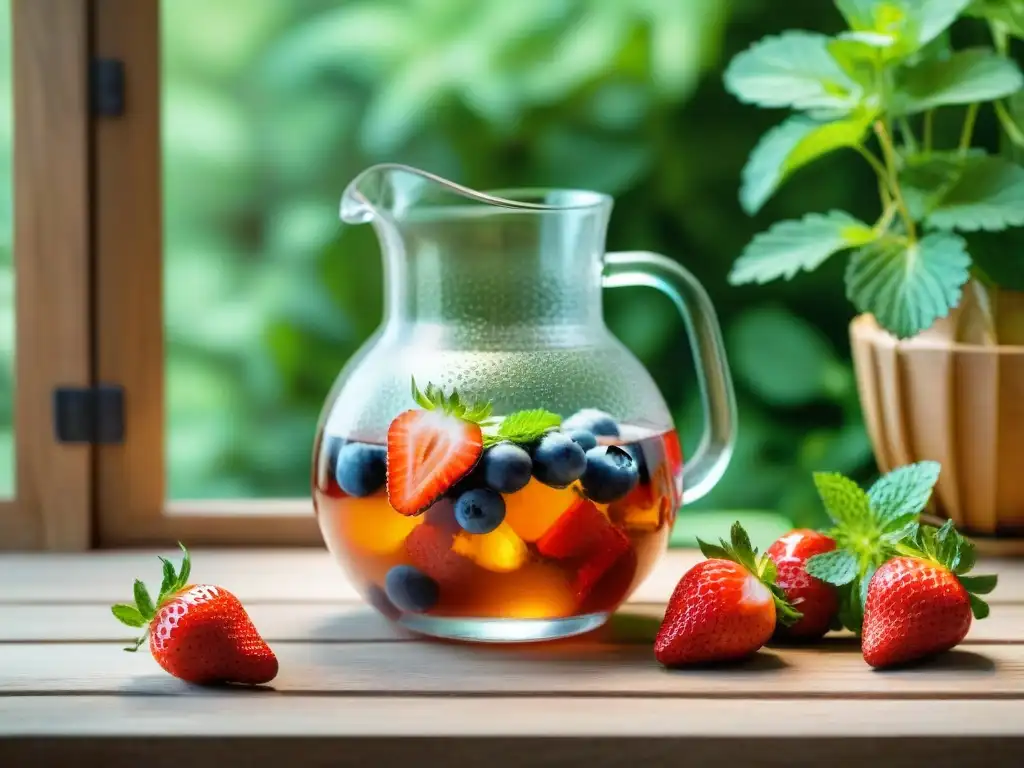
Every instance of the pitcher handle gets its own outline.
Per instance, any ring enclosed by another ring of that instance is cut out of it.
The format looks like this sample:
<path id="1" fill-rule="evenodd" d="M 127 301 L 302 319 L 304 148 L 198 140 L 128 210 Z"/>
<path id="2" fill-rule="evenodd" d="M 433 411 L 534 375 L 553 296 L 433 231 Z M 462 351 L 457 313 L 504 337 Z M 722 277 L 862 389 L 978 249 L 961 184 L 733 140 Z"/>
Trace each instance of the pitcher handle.
<path id="1" fill-rule="evenodd" d="M 604 259 L 603 282 L 604 287 L 647 286 L 660 290 L 671 299 L 683 317 L 694 354 L 704 417 L 703 434 L 691 460 L 684 462 L 682 502 L 688 504 L 706 495 L 722 477 L 730 461 L 735 441 L 736 423 L 736 402 L 720 329 L 714 308 L 704 288 L 690 273 L 674 261 L 662 255 L 644 251 L 607 253 Z"/>

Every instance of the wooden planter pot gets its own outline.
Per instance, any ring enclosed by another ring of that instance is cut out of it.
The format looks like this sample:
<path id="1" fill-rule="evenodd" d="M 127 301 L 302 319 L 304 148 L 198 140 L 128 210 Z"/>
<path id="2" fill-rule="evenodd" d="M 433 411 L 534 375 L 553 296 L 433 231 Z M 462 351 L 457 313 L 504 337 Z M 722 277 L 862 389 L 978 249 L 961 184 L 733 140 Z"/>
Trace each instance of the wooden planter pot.
<path id="1" fill-rule="evenodd" d="M 880 328 L 873 317 L 863 314 L 850 324 L 853 357 L 862 409 L 879 468 L 882 473 L 904 464 L 922 460 L 940 461 L 942 469 L 931 505 L 935 516 L 953 519 L 959 530 L 973 536 L 999 538 L 996 549 L 1024 553 L 1024 346 L 987 346 L 957 343 L 939 327 L 909 340 L 899 340 Z"/>

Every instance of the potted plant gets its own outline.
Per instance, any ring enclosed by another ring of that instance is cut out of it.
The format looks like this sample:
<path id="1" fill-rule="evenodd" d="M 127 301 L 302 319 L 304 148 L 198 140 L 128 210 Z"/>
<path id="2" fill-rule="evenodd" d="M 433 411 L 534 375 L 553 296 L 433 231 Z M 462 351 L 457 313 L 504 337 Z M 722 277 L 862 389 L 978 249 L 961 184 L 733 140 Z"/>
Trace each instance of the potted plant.
<path id="1" fill-rule="evenodd" d="M 815 269 L 835 254 L 846 253 L 845 293 L 860 314 L 850 325 L 858 390 L 880 471 L 921 460 L 937 460 L 944 468 L 934 496 L 934 512 L 976 536 L 1024 536 L 1024 259 L 1024 77 L 1009 51 L 1024 35 L 1024 0 L 835 0 L 848 29 L 835 36 L 796 30 L 766 37 L 734 57 L 725 73 L 725 87 L 743 103 L 794 111 L 756 144 L 742 173 L 740 203 L 752 216 L 795 171 L 824 155 L 844 148 L 859 153 L 878 176 L 879 217 L 870 223 L 838 210 L 809 213 L 803 219 L 779 222 L 754 237 L 731 269 L 731 284 L 762 283 Z M 981 114 L 999 139 L 986 143 L 976 130 Z M 972 43 L 954 47 L 962 33 Z"/>

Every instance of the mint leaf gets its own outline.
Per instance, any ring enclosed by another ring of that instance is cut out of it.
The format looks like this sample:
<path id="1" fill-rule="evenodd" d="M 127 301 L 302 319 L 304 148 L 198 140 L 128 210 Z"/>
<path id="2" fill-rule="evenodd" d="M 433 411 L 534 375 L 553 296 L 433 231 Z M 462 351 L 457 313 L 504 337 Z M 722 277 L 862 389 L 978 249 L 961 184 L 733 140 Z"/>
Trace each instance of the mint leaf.
<path id="1" fill-rule="evenodd" d="M 975 156 L 967 159 L 960 165 L 959 172 L 947 186 L 927 217 L 927 222 L 936 228 L 946 229 L 999 231 L 1011 227 L 1024 225 L 1024 168 L 1002 157 L 986 156 Z"/>
<path id="2" fill-rule="evenodd" d="M 858 577 L 859 567 L 856 557 L 846 549 L 838 549 L 813 556 L 806 561 L 805 570 L 809 575 L 836 586 L 848 584 Z"/>
<path id="3" fill-rule="evenodd" d="M 941 470 L 940 464 L 933 461 L 924 461 L 902 466 L 884 475 L 875 482 L 867 492 L 874 513 L 884 531 L 893 531 L 902 527 L 923 510 L 930 497 Z"/>
<path id="4" fill-rule="evenodd" d="M 485 444 L 493 444 L 497 442 L 506 441 L 517 443 L 530 443 L 540 439 L 548 431 L 558 427 L 561 423 L 561 417 L 557 414 L 541 409 L 531 409 L 512 413 L 505 417 L 500 424 L 495 435 L 485 435 Z"/>
<path id="5" fill-rule="evenodd" d="M 1024 39 L 1024 0 L 975 0 L 966 8 L 965 15 L 982 18 L 1002 27 L 1009 34 Z"/>
<path id="6" fill-rule="evenodd" d="M 969 0 L 836 0 L 836 5 L 854 31 L 872 33 L 893 38 L 893 43 L 885 48 L 885 59 L 892 59 L 905 56 L 921 48 L 942 33 L 954 22 Z"/>
<path id="7" fill-rule="evenodd" d="M 734 285 L 756 282 L 760 284 L 782 277 L 790 280 L 800 269 L 811 271 L 821 265 L 828 257 L 841 250 L 870 242 L 876 236 L 871 227 L 841 211 L 833 211 L 827 214 L 809 214 L 802 219 L 779 222 L 766 231 L 755 236 L 735 263 L 729 277 L 729 282 Z"/>
<path id="8" fill-rule="evenodd" d="M 924 220 L 939 204 L 943 197 L 957 182 L 962 174 L 965 165 L 977 157 L 984 156 L 984 151 L 973 149 L 964 154 L 958 151 L 934 151 L 927 153 L 912 154 L 905 157 L 902 171 L 899 176 L 899 182 L 910 212 L 915 220 Z"/>
<path id="9" fill-rule="evenodd" d="M 871 527 L 873 522 L 868 495 L 852 480 L 838 473 L 815 472 L 813 477 L 816 488 L 824 506 L 831 519 L 839 526 L 847 530 L 863 530 Z"/>
<path id="10" fill-rule="evenodd" d="M 959 301 L 962 287 L 969 277 L 968 269 L 971 263 L 963 238 L 950 233 L 935 232 L 910 245 L 898 238 L 886 238 L 857 250 L 850 259 L 845 278 L 848 297 L 859 311 L 873 313 L 880 324 L 899 338 L 910 337 L 931 326 L 935 320 L 946 315 Z"/>
<path id="11" fill-rule="evenodd" d="M 780 185 L 796 170 L 818 158 L 839 148 L 856 146 L 861 143 L 874 117 L 874 113 L 858 113 L 847 118 L 828 122 L 817 121 L 803 115 L 794 116 L 765 133 L 753 150 L 743 170 L 740 197 L 741 206 L 748 215 L 756 214 Z"/>
<path id="12" fill-rule="evenodd" d="M 828 51 L 828 38 L 824 35 L 801 31 L 788 31 L 776 36 L 765 37 L 734 57 L 729 64 L 724 75 L 725 88 L 742 102 L 765 107 L 792 107 L 798 109 L 824 108 L 842 110 L 852 110 L 858 103 L 861 96 L 861 88 L 839 65 Z"/>
<path id="13" fill-rule="evenodd" d="M 987 49 L 975 48 L 958 51 L 943 59 L 932 59 L 898 71 L 892 107 L 897 114 L 913 114 L 946 105 L 967 104 L 994 100 L 1010 95 L 1024 86 L 1024 76 L 1014 62 Z"/>
<path id="14" fill-rule="evenodd" d="M 838 614 L 840 622 L 843 626 L 856 634 L 860 634 L 863 623 L 863 603 L 861 599 L 861 580 L 856 580 L 839 588 L 839 607 Z"/>
<path id="15" fill-rule="evenodd" d="M 122 623 L 130 627 L 137 628 L 145 626 L 146 620 L 135 606 L 124 604 L 116 604 L 111 607 L 113 615 Z"/>

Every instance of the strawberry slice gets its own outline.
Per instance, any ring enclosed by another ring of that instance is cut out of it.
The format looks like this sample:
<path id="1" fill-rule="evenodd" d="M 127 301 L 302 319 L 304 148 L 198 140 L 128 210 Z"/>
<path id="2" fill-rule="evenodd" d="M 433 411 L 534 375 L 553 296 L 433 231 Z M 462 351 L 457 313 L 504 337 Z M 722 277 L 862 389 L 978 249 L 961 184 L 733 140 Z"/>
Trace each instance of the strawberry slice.
<path id="1" fill-rule="evenodd" d="M 537 549 L 544 556 L 559 559 L 565 559 L 586 555 L 601 542 L 611 524 L 607 517 L 601 513 L 593 503 L 583 497 L 578 497 L 537 542 Z"/>
<path id="2" fill-rule="evenodd" d="M 430 411 L 413 409 L 402 413 L 389 425 L 387 444 L 387 492 L 392 507 L 403 515 L 411 516 L 422 513 L 475 467 L 483 452 L 483 438 L 480 426 L 439 410 Z"/>

